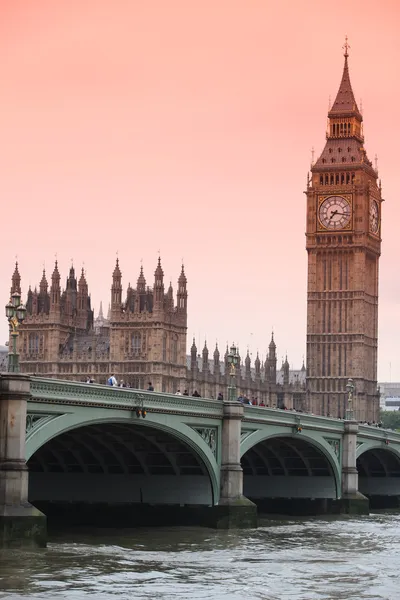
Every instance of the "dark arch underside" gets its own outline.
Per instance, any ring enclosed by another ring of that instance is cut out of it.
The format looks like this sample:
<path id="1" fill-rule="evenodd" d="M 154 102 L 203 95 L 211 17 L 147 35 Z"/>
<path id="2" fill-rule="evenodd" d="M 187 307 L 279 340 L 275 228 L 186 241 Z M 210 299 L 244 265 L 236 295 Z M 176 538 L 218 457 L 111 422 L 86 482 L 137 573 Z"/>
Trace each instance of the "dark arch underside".
<path id="1" fill-rule="evenodd" d="M 358 486 L 361 493 L 369 498 L 371 509 L 380 508 L 400 508 L 400 460 L 388 447 L 371 449 L 366 451 L 357 459 L 358 481 Z"/>
<path id="2" fill-rule="evenodd" d="M 300 476 L 305 477 L 328 476 L 332 476 L 332 469 L 327 459 L 320 450 L 298 437 L 294 438 L 271 438 L 264 441 L 251 448 L 242 458 L 242 464 L 244 475 L 251 476 Z"/>
<path id="3" fill-rule="evenodd" d="M 375 478 L 391 477 L 400 478 L 400 459 L 393 453 L 389 450 L 377 448 L 364 452 L 357 460 L 357 469 L 360 478 L 368 477 L 371 478 Z"/>
<path id="4" fill-rule="evenodd" d="M 202 462 L 189 447 L 169 434 L 151 427 L 120 424 L 98 424 L 73 429 L 54 438 L 38 449 L 28 462 L 29 472 L 66 473 L 89 473 L 164 475 L 208 475 L 206 468 Z"/>
<path id="5" fill-rule="evenodd" d="M 108 506 L 125 504 L 158 505 L 214 505 L 211 479 L 205 464 L 190 446 L 170 434 L 151 426 L 140 424 L 107 423 L 84 426 L 63 433 L 49 441 L 36 451 L 28 462 L 29 474 L 29 500 L 37 505 L 41 502 L 53 503 L 100 503 Z"/>
<path id="6" fill-rule="evenodd" d="M 322 451 L 300 437 L 301 436 L 282 438 L 276 437 L 265 440 L 252 447 L 242 458 L 244 494 L 258 505 L 261 512 L 287 514 L 318 514 L 328 511 L 328 502 L 335 502 L 338 497 L 336 480 L 332 467 Z"/>

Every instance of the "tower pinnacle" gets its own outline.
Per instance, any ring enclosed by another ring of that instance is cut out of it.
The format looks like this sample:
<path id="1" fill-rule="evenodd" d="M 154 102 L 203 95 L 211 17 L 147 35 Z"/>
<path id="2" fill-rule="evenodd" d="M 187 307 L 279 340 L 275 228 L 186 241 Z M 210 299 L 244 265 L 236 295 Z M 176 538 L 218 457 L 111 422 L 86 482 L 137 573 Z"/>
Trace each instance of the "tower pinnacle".
<path id="1" fill-rule="evenodd" d="M 350 50 L 350 45 L 348 43 L 348 37 L 346 34 L 345 38 L 345 42 L 343 46 L 344 51 L 344 57 L 347 59 L 349 55 L 348 52 L 349 48 Z"/>

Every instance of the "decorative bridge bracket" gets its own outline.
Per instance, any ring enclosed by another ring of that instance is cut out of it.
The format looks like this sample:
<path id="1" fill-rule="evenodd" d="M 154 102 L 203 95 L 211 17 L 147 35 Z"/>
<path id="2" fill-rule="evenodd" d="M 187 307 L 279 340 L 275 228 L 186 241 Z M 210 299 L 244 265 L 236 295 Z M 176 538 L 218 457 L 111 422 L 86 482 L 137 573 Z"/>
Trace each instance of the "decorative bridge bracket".
<path id="1" fill-rule="evenodd" d="M 241 438 L 240 442 L 243 443 L 245 439 L 246 439 L 256 430 L 242 430 L 241 434 Z"/>
<path id="2" fill-rule="evenodd" d="M 333 451 L 338 461 L 340 462 L 341 442 L 339 439 L 333 438 L 324 438 L 327 443 L 329 444 Z"/>
<path id="3" fill-rule="evenodd" d="M 210 448 L 215 458 L 216 457 L 217 451 L 217 428 L 211 427 L 192 427 L 192 429 L 197 432 Z"/>
<path id="4" fill-rule="evenodd" d="M 42 426 L 60 415 L 58 414 L 30 413 L 28 413 L 26 417 L 26 438 L 33 434 L 33 432 Z"/>

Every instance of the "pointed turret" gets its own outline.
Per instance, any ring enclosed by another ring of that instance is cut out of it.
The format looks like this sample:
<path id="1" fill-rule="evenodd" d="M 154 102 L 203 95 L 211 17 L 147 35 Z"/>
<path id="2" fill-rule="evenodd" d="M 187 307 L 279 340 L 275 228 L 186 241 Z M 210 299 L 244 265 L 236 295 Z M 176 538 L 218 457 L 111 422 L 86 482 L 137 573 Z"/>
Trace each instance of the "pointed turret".
<path id="1" fill-rule="evenodd" d="M 75 275 L 75 271 L 72 263 L 70 268 L 69 275 L 67 279 L 66 286 L 67 291 L 68 289 L 77 290 L 77 281 Z"/>
<path id="2" fill-rule="evenodd" d="M 86 329 L 88 325 L 88 301 L 89 295 L 88 290 L 88 286 L 83 268 L 82 267 L 80 278 L 78 284 L 77 306 L 77 310 L 78 316 L 77 326 L 83 329 Z"/>
<path id="3" fill-rule="evenodd" d="M 284 384 L 288 384 L 289 382 L 289 364 L 287 356 L 287 354 L 284 362 L 282 366 L 283 374 L 283 382 Z"/>
<path id="4" fill-rule="evenodd" d="M 272 332 L 271 339 L 269 346 L 269 350 L 265 364 L 265 377 L 267 381 L 272 384 L 276 384 L 276 369 L 277 363 L 276 348 L 276 344 L 274 340 L 274 332 Z"/>
<path id="5" fill-rule="evenodd" d="M 48 284 L 46 276 L 45 269 L 43 269 L 42 277 L 39 285 L 38 304 L 38 313 L 43 313 L 48 314 L 50 309 L 50 298 L 48 292 Z"/>
<path id="6" fill-rule="evenodd" d="M 168 310 L 173 311 L 174 309 L 174 300 L 173 293 L 172 282 L 170 282 L 170 283 L 167 294 L 167 300 Z"/>
<path id="7" fill-rule="evenodd" d="M 163 281 L 164 273 L 161 264 L 161 259 L 159 256 L 157 267 L 154 274 L 155 278 L 154 283 L 154 309 L 159 310 L 163 308 L 164 294 L 164 285 Z"/>
<path id="8" fill-rule="evenodd" d="M 82 267 L 81 274 L 78 285 L 79 289 L 80 290 L 86 287 L 87 289 L 87 282 L 85 276 L 84 270 Z"/>
<path id="9" fill-rule="evenodd" d="M 103 312 L 102 301 L 100 301 L 100 306 L 98 315 L 98 319 L 103 321 L 104 319 Z"/>
<path id="10" fill-rule="evenodd" d="M 42 277 L 39 285 L 39 289 L 41 294 L 46 294 L 48 290 L 48 284 L 46 276 L 45 269 L 43 269 Z"/>
<path id="11" fill-rule="evenodd" d="M 229 361 L 228 359 L 229 355 L 229 351 L 228 344 L 227 342 L 226 349 L 224 356 L 225 371 L 225 375 L 229 374 L 228 373 L 229 365 Z"/>
<path id="12" fill-rule="evenodd" d="M 204 346 L 202 353 L 202 368 L 203 372 L 208 372 L 209 370 L 209 352 L 208 350 L 206 340 Z"/>
<path id="13" fill-rule="evenodd" d="M 247 351 L 247 354 L 245 360 L 245 371 L 246 379 L 249 380 L 251 379 L 251 360 L 249 352 L 249 348 Z"/>
<path id="14" fill-rule="evenodd" d="M 197 348 L 195 342 L 195 338 L 193 338 L 193 342 L 191 348 L 191 371 L 193 372 L 197 370 Z"/>
<path id="15" fill-rule="evenodd" d="M 186 313 L 187 309 L 187 280 L 184 269 L 184 265 L 182 263 L 181 272 L 178 281 L 177 304 L 177 308 L 179 312 Z"/>
<path id="16" fill-rule="evenodd" d="M 269 346 L 269 350 L 273 352 L 275 355 L 276 345 L 274 339 L 274 333 L 272 330 L 271 340 Z"/>
<path id="17" fill-rule="evenodd" d="M 75 270 L 72 264 L 69 273 L 66 283 L 66 314 L 68 317 L 72 317 L 76 314 L 77 306 L 77 281 L 75 275 Z"/>
<path id="18" fill-rule="evenodd" d="M 21 279 L 18 268 L 18 262 L 15 263 L 15 268 L 12 277 L 12 281 L 11 285 L 10 294 L 11 295 L 16 292 L 20 294 L 21 294 Z"/>
<path id="19" fill-rule="evenodd" d="M 113 279 L 111 291 L 111 313 L 115 311 L 120 312 L 122 303 L 122 274 L 119 265 L 119 260 L 117 257 L 115 267 L 113 273 Z"/>
<path id="20" fill-rule="evenodd" d="M 56 259 L 53 272 L 51 277 L 50 298 L 50 311 L 53 313 L 60 313 L 60 299 L 61 295 L 60 280 L 60 274 L 58 270 L 58 263 Z"/>
<path id="21" fill-rule="evenodd" d="M 143 266 L 141 266 L 140 271 L 140 273 L 137 282 L 137 289 L 138 293 L 145 293 L 146 289 L 146 280 L 144 276 L 143 270 Z"/>
<path id="22" fill-rule="evenodd" d="M 256 380 L 259 380 L 261 375 L 261 364 L 258 351 L 257 350 L 257 354 L 254 365 L 255 367 L 255 372 Z"/>
<path id="23" fill-rule="evenodd" d="M 32 290 L 30 284 L 29 286 L 26 304 L 27 314 L 32 314 L 32 307 L 33 295 Z"/>
<path id="24" fill-rule="evenodd" d="M 214 374 L 220 373 L 220 353 L 218 348 L 218 344 L 216 342 L 216 345 L 213 356 L 214 364 Z"/>

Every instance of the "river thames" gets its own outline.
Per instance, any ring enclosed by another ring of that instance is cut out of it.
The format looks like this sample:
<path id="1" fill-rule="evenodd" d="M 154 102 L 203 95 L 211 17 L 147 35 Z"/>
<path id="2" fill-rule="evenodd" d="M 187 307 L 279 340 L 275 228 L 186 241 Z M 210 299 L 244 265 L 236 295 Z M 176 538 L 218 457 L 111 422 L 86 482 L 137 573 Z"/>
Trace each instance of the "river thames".
<path id="1" fill-rule="evenodd" d="M 260 529 L 243 531 L 220 531 L 198 528 L 174 528 L 121 530 L 105 530 L 53 535 L 46 550 L 0 552 L 0 599 L 83 600 L 92 597 L 98 600 L 158 599 L 162 600 L 197 599 L 330 600 L 398 600 L 400 596 L 399 574 L 400 570 L 400 514 L 376 514 L 368 517 L 319 519 L 262 520 Z"/>

